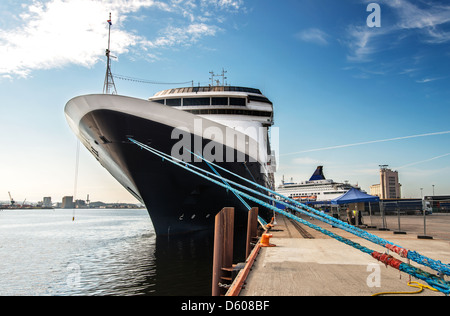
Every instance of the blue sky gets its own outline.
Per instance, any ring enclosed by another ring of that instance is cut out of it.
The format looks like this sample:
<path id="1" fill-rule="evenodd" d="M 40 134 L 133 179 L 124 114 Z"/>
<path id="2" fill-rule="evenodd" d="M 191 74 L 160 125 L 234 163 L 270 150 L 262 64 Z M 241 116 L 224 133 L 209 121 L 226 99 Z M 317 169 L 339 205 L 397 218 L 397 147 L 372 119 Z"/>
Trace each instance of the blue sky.
<path id="1" fill-rule="evenodd" d="M 54 201 L 60 201 L 63 195 L 74 195 L 76 139 L 66 123 L 63 111 L 66 102 L 77 95 L 102 92 L 104 78 L 108 13 L 112 12 L 113 22 L 111 51 L 118 59 L 113 61 L 113 73 L 160 82 L 183 82 L 208 83 L 209 71 L 227 70 L 228 84 L 257 87 L 274 102 L 276 126 L 280 128 L 280 165 L 276 176 L 278 184 L 282 175 L 295 181 L 307 180 L 317 165 L 324 165 L 325 176 L 338 181 L 348 180 L 368 191 L 371 185 L 379 182 L 378 165 L 385 164 L 399 171 L 403 197 L 419 197 L 421 187 L 424 194 L 431 194 L 434 184 L 436 194 L 450 194 L 450 5 L 445 1 L 384 0 L 380 1 L 346 0 L 168 0 L 164 1 L 142 0 L 47 0 L 19 1 L 5 0 L 0 3 L 0 116 L 2 120 L 0 167 L 0 200 L 8 200 L 8 190 L 17 201 L 36 201 L 51 195 Z M 82 147 L 76 196 L 84 199 L 88 193 L 92 200 L 136 202 Z M 116 79 L 118 94 L 146 98 L 173 85 L 146 85 Z M 373 2 L 381 7 L 381 27 L 369 27 L 367 5 Z"/>

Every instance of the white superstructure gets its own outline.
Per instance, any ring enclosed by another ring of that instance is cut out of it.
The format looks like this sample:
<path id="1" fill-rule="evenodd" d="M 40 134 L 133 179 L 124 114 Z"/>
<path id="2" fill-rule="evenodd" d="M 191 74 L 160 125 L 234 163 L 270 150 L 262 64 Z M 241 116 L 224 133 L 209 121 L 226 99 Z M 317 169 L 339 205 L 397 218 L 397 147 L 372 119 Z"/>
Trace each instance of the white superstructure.
<path id="1" fill-rule="evenodd" d="M 149 101 L 158 103 L 186 112 L 196 115 L 200 118 L 210 120 L 244 134 L 253 139 L 257 144 L 258 148 L 254 154 L 263 165 L 274 171 L 276 162 L 275 159 L 275 153 L 270 149 L 269 131 L 270 127 L 274 125 L 273 105 L 271 101 L 261 93 L 259 89 L 235 86 L 205 86 L 203 87 L 189 87 L 170 89 L 158 92 L 154 96 L 149 98 Z M 267 173 L 273 173 L 269 170 L 266 170 Z M 225 139 L 228 135 L 222 135 Z"/>
<path id="2" fill-rule="evenodd" d="M 271 101 L 263 96 L 259 89 L 231 86 L 209 86 L 205 87 L 190 87 L 171 89 L 158 92 L 152 97 L 149 100 L 197 115 L 230 127 L 246 129 L 251 126 L 260 127 L 269 127 L 273 125 L 273 105 Z"/>

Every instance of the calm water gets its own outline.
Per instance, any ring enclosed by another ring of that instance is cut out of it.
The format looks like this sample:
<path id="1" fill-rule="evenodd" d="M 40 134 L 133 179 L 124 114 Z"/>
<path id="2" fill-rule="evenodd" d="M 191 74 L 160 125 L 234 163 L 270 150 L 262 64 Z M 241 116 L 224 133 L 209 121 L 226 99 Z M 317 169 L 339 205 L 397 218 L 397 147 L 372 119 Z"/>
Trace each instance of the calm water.
<path id="1" fill-rule="evenodd" d="M 156 296 L 191 295 L 207 296 L 211 294 L 211 274 L 213 239 L 211 235 L 204 233 L 180 237 L 166 237 L 156 238 L 151 222 L 146 210 L 102 210 L 96 209 L 75 211 L 75 221 L 72 221 L 73 210 L 0 210 L 0 295 L 152 295 Z"/>

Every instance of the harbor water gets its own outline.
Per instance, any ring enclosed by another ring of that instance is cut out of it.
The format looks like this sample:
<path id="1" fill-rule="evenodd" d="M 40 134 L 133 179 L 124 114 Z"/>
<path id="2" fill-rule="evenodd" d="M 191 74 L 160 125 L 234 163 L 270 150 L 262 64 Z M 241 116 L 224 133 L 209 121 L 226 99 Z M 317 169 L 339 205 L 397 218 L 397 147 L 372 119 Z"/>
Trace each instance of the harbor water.
<path id="1" fill-rule="evenodd" d="M 65 210 L 56 209 L 54 210 L 0 210 L 0 296 L 38 295 L 42 296 L 51 295 L 59 296 L 78 295 L 137 295 L 160 296 L 211 296 L 213 237 L 210 233 L 200 233 L 176 237 L 156 237 L 147 210 L 109 209 Z"/>

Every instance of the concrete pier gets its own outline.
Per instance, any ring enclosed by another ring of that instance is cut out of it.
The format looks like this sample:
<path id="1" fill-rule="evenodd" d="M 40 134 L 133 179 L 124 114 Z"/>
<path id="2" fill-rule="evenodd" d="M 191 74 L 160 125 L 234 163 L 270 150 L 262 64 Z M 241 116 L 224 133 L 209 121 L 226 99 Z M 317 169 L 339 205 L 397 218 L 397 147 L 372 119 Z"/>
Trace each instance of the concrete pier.
<path id="1" fill-rule="evenodd" d="M 382 292 L 413 292 L 419 289 L 407 286 L 410 276 L 391 267 L 387 267 L 372 257 L 334 239 L 302 225 L 298 228 L 287 218 L 279 215 L 275 218 L 277 224 L 270 233 L 274 236 L 269 241 L 277 247 L 261 248 L 251 271 L 247 277 L 244 289 L 240 291 L 240 296 L 369 296 Z M 425 240 L 417 239 L 417 234 L 395 235 L 389 231 L 368 230 L 372 233 L 401 246 L 445 263 L 450 263 L 450 241 L 442 239 Z M 329 225 L 316 220 L 311 221 L 315 224 L 378 252 L 385 253 L 387 249 Z M 426 289 L 422 293 L 413 295 L 432 296 L 443 296 L 444 294 Z M 411 264 L 425 271 L 435 273 L 435 271 L 411 261 Z M 408 259 L 401 258 L 391 251 L 390 254 L 402 261 L 407 263 Z M 417 281 L 422 284 L 427 285 L 425 281 L 417 280 L 411 277 L 411 281 Z"/>

